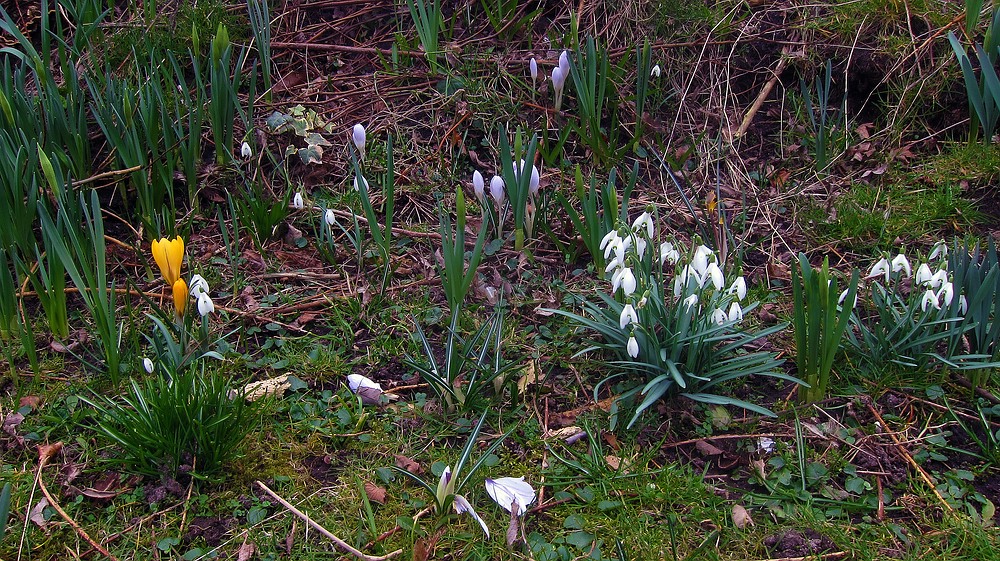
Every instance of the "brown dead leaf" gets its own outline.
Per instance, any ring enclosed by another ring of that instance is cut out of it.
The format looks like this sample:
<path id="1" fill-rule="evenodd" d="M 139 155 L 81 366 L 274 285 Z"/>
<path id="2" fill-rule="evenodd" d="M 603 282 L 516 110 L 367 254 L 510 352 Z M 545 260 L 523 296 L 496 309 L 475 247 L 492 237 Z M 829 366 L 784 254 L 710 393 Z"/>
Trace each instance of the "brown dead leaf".
<path id="1" fill-rule="evenodd" d="M 40 463 L 45 464 L 54 456 L 62 450 L 63 446 L 63 442 L 56 442 L 55 444 L 47 445 L 40 445 L 37 447 Z"/>
<path id="2" fill-rule="evenodd" d="M 703 455 L 707 457 L 712 457 L 722 455 L 723 451 L 709 442 L 702 440 L 695 443 L 695 448 Z"/>
<path id="3" fill-rule="evenodd" d="M 385 500 L 387 495 L 386 489 L 375 484 L 375 483 L 366 481 L 364 485 L 365 492 L 369 500 L 370 500 L 379 504 L 385 504 Z"/>
<path id="4" fill-rule="evenodd" d="M 748 511 L 741 504 L 735 504 L 732 509 L 732 516 L 734 524 L 738 529 L 744 529 L 747 525 L 752 526 L 756 526 Z"/>
<path id="5" fill-rule="evenodd" d="M 30 395 L 22 397 L 19 401 L 19 407 L 23 407 L 28 406 L 33 410 L 38 409 L 42 402 L 42 398 L 38 396 Z"/>
<path id="6" fill-rule="evenodd" d="M 296 529 L 297 524 L 297 520 L 293 519 L 293 523 L 291 528 L 289 532 L 284 541 L 285 545 L 285 550 L 288 556 L 291 556 L 294 544 L 294 536 Z"/>
<path id="7" fill-rule="evenodd" d="M 512 547 L 518 541 L 519 527 L 519 519 L 517 515 L 517 508 L 513 508 L 511 511 L 510 523 L 506 535 L 506 541 L 508 548 Z"/>
<path id="8" fill-rule="evenodd" d="M 41 528 L 45 528 L 48 523 L 44 517 L 44 510 L 49 504 L 47 498 L 42 498 L 31 510 L 29 513 L 29 519 Z"/>
<path id="9" fill-rule="evenodd" d="M 12 436 L 16 436 L 16 428 L 22 423 L 25 418 L 22 414 L 15 412 L 7 415 L 2 424 L 2 430 Z"/>
<path id="10" fill-rule="evenodd" d="M 605 456 L 605 461 L 610 468 L 617 471 L 621 465 L 621 460 L 619 457 L 612 455 Z"/>
<path id="11" fill-rule="evenodd" d="M 537 382 L 537 370 L 533 361 L 528 361 L 523 369 L 523 373 L 517 384 L 518 395 L 522 395 L 526 392 L 527 387 Z"/>
<path id="12" fill-rule="evenodd" d="M 246 541 L 241 545 L 237 551 L 237 561 L 249 561 L 253 556 L 256 550 L 254 542 L 250 541 Z"/>
<path id="13" fill-rule="evenodd" d="M 617 451 L 621 448 L 616 436 L 610 432 L 602 432 L 602 437 L 607 444 L 613 449 Z"/>
<path id="14" fill-rule="evenodd" d="M 583 433 L 582 429 L 574 425 L 561 428 L 549 431 L 543 438 L 549 439 L 550 438 L 554 438 L 566 440 L 575 436 Z"/>
<path id="15" fill-rule="evenodd" d="M 314 321 L 319 317 L 319 313 L 315 312 L 305 312 L 298 317 L 294 322 L 300 326 L 303 326 Z"/>
<path id="16" fill-rule="evenodd" d="M 418 475 L 423 471 L 420 464 L 405 456 L 400 454 L 395 454 L 394 456 L 396 460 L 396 466 L 402 469 Z"/>

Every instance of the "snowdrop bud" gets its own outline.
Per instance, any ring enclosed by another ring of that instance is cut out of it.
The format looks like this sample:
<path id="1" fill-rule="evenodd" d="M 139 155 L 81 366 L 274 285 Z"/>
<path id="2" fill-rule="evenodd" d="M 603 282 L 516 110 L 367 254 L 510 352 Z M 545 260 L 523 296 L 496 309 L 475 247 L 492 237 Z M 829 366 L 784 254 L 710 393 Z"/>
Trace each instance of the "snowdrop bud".
<path id="1" fill-rule="evenodd" d="M 197 302 L 198 311 L 201 316 L 204 317 L 215 311 L 214 303 L 207 293 L 202 292 L 199 296 Z"/>
<path id="2" fill-rule="evenodd" d="M 735 294 L 740 302 L 745 298 L 747 292 L 747 288 L 745 280 L 743 276 L 739 276 L 730 287 L 728 290 L 728 294 Z"/>
<path id="3" fill-rule="evenodd" d="M 623 331 L 628 326 L 635 323 L 638 323 L 638 319 L 636 311 L 632 304 L 626 304 L 623 308 L 620 317 L 620 327 Z"/>
<path id="4" fill-rule="evenodd" d="M 540 176 L 539 171 L 536 166 L 532 165 L 531 175 L 529 181 L 528 189 L 531 196 L 534 197 L 538 195 L 540 184 Z"/>
<path id="5" fill-rule="evenodd" d="M 252 150 L 249 144 L 244 141 L 241 146 L 241 155 L 243 159 L 247 160 L 252 157 Z"/>
<path id="6" fill-rule="evenodd" d="M 674 279 L 674 292 L 677 297 L 679 297 L 687 287 L 688 280 L 692 273 L 690 265 L 685 265 L 680 272 Z"/>
<path id="7" fill-rule="evenodd" d="M 743 318 L 743 312 L 742 308 L 738 302 L 732 302 L 728 314 L 728 320 L 732 322 L 741 321 Z"/>
<path id="8" fill-rule="evenodd" d="M 533 87 L 534 87 L 537 80 L 538 72 L 538 66 L 535 58 L 531 57 L 529 64 L 530 73 Z"/>
<path id="9" fill-rule="evenodd" d="M 503 179 L 500 177 L 495 175 L 491 180 L 490 187 L 490 194 L 498 206 L 502 206 L 505 198 L 504 188 L 505 186 Z"/>
<path id="10" fill-rule="evenodd" d="M 325 221 L 328 226 L 332 226 L 336 223 L 335 212 L 331 209 L 327 209 L 324 217 Z"/>
<path id="11" fill-rule="evenodd" d="M 473 184 L 475 195 L 480 204 L 484 204 L 485 192 L 485 186 L 484 179 L 481 173 L 476 169 L 473 174 Z"/>
<path id="12" fill-rule="evenodd" d="M 155 367 L 153 362 L 150 358 L 146 357 L 143 360 L 143 366 L 146 372 L 150 374 L 154 372 Z"/>
<path id="13" fill-rule="evenodd" d="M 638 343 L 636 339 L 633 334 L 628 340 L 626 349 L 630 357 L 634 359 L 638 357 L 639 352 L 639 348 Z"/>
<path id="14" fill-rule="evenodd" d="M 296 192 L 293 198 L 292 204 L 293 208 L 298 209 L 304 209 L 304 201 L 301 192 Z"/>
<path id="15" fill-rule="evenodd" d="M 650 75 L 652 77 L 659 78 L 661 74 L 661 70 L 660 66 L 657 64 L 652 67 Z"/>
<path id="16" fill-rule="evenodd" d="M 716 263 L 712 262 L 705 273 L 705 278 L 710 279 L 716 290 L 721 290 L 724 284 L 724 277 L 722 272 Z"/>
<path id="17" fill-rule="evenodd" d="M 906 257 L 900 252 L 891 262 L 892 272 L 898 272 L 903 271 L 906 278 L 909 278 L 911 275 L 911 268 L 909 263 Z"/>
<path id="18" fill-rule="evenodd" d="M 353 181 L 353 186 L 356 191 L 360 191 L 358 177 L 356 176 Z M 365 178 L 361 176 L 361 181 L 362 181 L 366 191 L 367 192 L 369 188 L 369 184 Z"/>
<path id="19" fill-rule="evenodd" d="M 643 258 L 645 254 L 645 250 L 647 246 L 647 242 L 645 238 L 636 238 L 635 245 L 636 254 Z"/>
<path id="20" fill-rule="evenodd" d="M 704 275 L 708 268 L 709 262 L 709 257 L 713 256 L 713 251 L 705 245 L 700 245 L 696 250 L 691 262 L 692 268 L 700 275 Z"/>
<path id="21" fill-rule="evenodd" d="M 353 126 L 352 135 L 352 139 L 362 158 L 364 158 L 366 141 L 366 131 L 363 125 L 357 124 Z"/>
<path id="22" fill-rule="evenodd" d="M 968 306 L 968 302 L 965 295 L 963 294 L 959 296 L 959 312 L 963 315 L 967 314 Z"/>
<path id="23" fill-rule="evenodd" d="M 636 218 L 632 225 L 632 229 L 637 235 L 645 231 L 647 239 L 652 239 L 654 234 L 654 226 L 652 218 L 649 212 L 644 212 Z"/>
<path id="24" fill-rule="evenodd" d="M 885 282 L 889 281 L 892 268 L 889 262 L 886 258 L 882 258 L 873 266 L 866 278 L 872 278 L 880 276 L 884 276 Z"/>

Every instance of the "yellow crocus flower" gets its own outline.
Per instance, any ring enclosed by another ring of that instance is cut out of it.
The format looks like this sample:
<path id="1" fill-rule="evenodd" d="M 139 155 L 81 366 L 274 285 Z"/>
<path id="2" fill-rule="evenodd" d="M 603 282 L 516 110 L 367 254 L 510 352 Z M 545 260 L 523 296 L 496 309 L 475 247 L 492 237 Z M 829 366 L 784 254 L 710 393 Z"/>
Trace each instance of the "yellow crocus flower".
<path id="1" fill-rule="evenodd" d="M 153 257 L 160 270 L 163 277 L 168 285 L 173 286 L 180 278 L 180 271 L 184 256 L 184 242 L 181 237 L 177 237 L 172 240 L 164 238 L 152 241 L 151 248 Z"/>
<path id="2" fill-rule="evenodd" d="M 178 318 L 182 317 L 186 308 L 188 301 L 189 291 L 186 282 L 182 279 L 178 279 L 172 286 L 172 294 L 176 312 Z"/>

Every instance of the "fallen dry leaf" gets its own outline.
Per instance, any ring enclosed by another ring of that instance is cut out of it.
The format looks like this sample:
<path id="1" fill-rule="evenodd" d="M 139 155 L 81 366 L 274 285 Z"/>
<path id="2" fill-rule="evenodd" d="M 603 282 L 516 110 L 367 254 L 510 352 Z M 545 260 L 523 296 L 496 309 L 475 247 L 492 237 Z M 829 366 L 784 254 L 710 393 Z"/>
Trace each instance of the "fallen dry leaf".
<path id="1" fill-rule="evenodd" d="M 37 409 L 41 405 L 42 401 L 41 397 L 32 395 L 28 395 L 20 398 L 19 403 L 19 407 L 23 407 L 28 406 L 33 410 Z"/>
<path id="2" fill-rule="evenodd" d="M 247 541 L 242 544 L 237 551 L 237 561 L 249 561 L 254 554 L 256 549 L 255 544 L 251 541 Z"/>
<path id="3" fill-rule="evenodd" d="M 395 454 L 394 456 L 396 460 L 396 466 L 402 469 L 410 472 L 414 474 L 420 474 L 422 471 L 420 464 L 405 456 L 400 454 Z"/>
<path id="4" fill-rule="evenodd" d="M 31 510 L 29 513 L 29 519 L 41 528 L 45 528 L 48 523 L 45 519 L 43 511 L 49 504 L 47 498 L 42 498 Z"/>
<path id="5" fill-rule="evenodd" d="M 695 443 L 696 449 L 703 455 L 708 457 L 717 456 L 723 454 L 723 451 L 717 447 L 706 441 L 702 440 Z"/>
<path id="6" fill-rule="evenodd" d="M 518 395 L 522 395 L 526 392 L 527 387 L 537 382 L 537 370 L 533 361 L 528 361 L 523 369 L 523 373 L 517 383 L 517 387 Z"/>
<path id="7" fill-rule="evenodd" d="M 734 524 L 738 529 L 744 529 L 747 525 L 754 526 L 755 524 L 748 511 L 741 505 L 735 504 L 732 509 L 732 516 Z"/>
<path id="8" fill-rule="evenodd" d="M 273 395 L 280 398 L 291 385 L 288 381 L 288 374 L 264 380 L 250 383 L 244 386 L 243 391 L 244 398 L 248 401 L 255 401 L 265 396 Z"/>
<path id="9" fill-rule="evenodd" d="M 16 436 L 16 427 L 21 424 L 25 418 L 22 414 L 15 412 L 7 415 L 2 424 L 2 430 L 12 436 Z"/>
<path id="10" fill-rule="evenodd" d="M 54 444 L 39 445 L 37 448 L 40 462 L 43 464 L 47 463 L 50 459 L 61 451 L 63 447 L 63 442 L 57 442 Z"/>
<path id="11" fill-rule="evenodd" d="M 365 482 L 364 489 L 367 496 L 370 500 L 379 504 L 385 504 L 386 495 L 387 495 L 386 489 L 371 482 Z"/>

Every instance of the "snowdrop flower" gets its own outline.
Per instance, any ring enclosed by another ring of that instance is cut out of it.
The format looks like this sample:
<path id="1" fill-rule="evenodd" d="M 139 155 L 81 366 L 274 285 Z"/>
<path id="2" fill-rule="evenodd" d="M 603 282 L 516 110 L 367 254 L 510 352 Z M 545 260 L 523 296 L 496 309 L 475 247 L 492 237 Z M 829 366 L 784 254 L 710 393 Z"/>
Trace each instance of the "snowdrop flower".
<path id="1" fill-rule="evenodd" d="M 150 374 L 154 372 L 155 367 L 153 362 L 150 358 L 146 357 L 143 360 L 143 366 L 146 372 Z"/>
<path id="2" fill-rule="evenodd" d="M 846 298 L 850 289 L 849 288 L 843 290 L 840 294 L 838 298 L 838 305 L 842 305 Z M 852 308 L 857 306 L 858 294 L 856 290 L 855 294 L 854 299 L 852 303 Z"/>
<path id="3" fill-rule="evenodd" d="M 661 244 L 659 254 L 660 256 L 661 266 L 668 261 L 672 264 L 676 264 L 680 257 L 678 250 L 669 242 L 665 242 Z"/>
<path id="4" fill-rule="evenodd" d="M 721 290 L 724 284 L 724 277 L 722 272 L 717 263 L 714 262 L 709 265 L 702 278 L 702 286 L 707 280 L 711 280 L 712 283 L 716 290 Z"/>
<path id="5" fill-rule="evenodd" d="M 482 174 L 477 170 L 474 171 L 472 181 L 476 198 L 482 206 L 484 202 L 485 198 L 485 183 Z"/>
<path id="6" fill-rule="evenodd" d="M 532 81 L 532 86 L 534 90 L 537 79 L 538 73 L 538 66 L 535 58 L 532 57 L 529 62 L 529 68 Z"/>
<path id="7" fill-rule="evenodd" d="M 936 295 L 939 300 L 946 306 L 950 306 L 954 296 L 954 291 L 952 282 L 944 282 L 941 287 L 938 291 Z"/>
<path id="8" fill-rule="evenodd" d="M 244 160 L 249 160 L 252 156 L 252 150 L 248 142 L 244 141 L 241 146 L 241 155 Z"/>
<path id="9" fill-rule="evenodd" d="M 693 307 L 698 304 L 698 294 L 692 294 L 685 298 L 684 303 L 685 307 L 689 310 Z"/>
<path id="10" fill-rule="evenodd" d="M 197 297 L 197 305 L 200 316 L 205 317 L 211 313 L 214 313 L 215 309 L 214 303 L 207 293 L 203 292 Z"/>
<path id="11" fill-rule="evenodd" d="M 637 358 L 639 353 L 639 347 L 636 339 L 633 334 L 628 340 L 626 348 L 627 352 L 632 359 Z"/>
<path id="12" fill-rule="evenodd" d="M 948 282 L 948 272 L 944 269 L 939 269 L 931 278 L 926 284 L 929 288 L 936 289 L 942 285 L 943 283 Z"/>
<path id="13" fill-rule="evenodd" d="M 739 276 L 727 290 L 727 294 L 735 294 L 740 302 L 745 298 L 747 292 L 747 288 L 745 280 L 743 276 Z"/>
<path id="14" fill-rule="evenodd" d="M 728 314 L 728 320 L 731 322 L 741 321 L 743 318 L 743 312 L 742 308 L 738 302 L 732 302 Z"/>
<path id="15" fill-rule="evenodd" d="M 926 311 L 929 305 L 936 309 L 940 310 L 940 306 L 938 298 L 932 289 L 928 289 L 924 294 L 921 301 L 921 307 L 922 311 Z"/>
<path id="16" fill-rule="evenodd" d="M 189 292 L 191 296 L 197 299 L 203 294 L 206 294 L 210 292 L 209 286 L 206 280 L 199 274 L 196 274 L 192 276 L 189 286 Z"/>
<path id="17" fill-rule="evenodd" d="M 918 268 L 916 274 L 914 278 L 914 284 L 921 285 L 929 283 L 933 277 L 933 273 L 931 272 L 930 268 L 927 263 L 922 263 Z"/>
<path id="18" fill-rule="evenodd" d="M 639 235 L 642 231 L 645 231 L 647 239 L 652 239 L 654 235 L 654 226 L 652 218 L 649 212 L 644 212 L 636 218 L 632 225 L 632 231 Z"/>
<path id="19" fill-rule="evenodd" d="M 354 176 L 353 185 L 355 191 L 360 191 L 359 186 L 358 176 Z M 367 193 L 369 189 L 369 184 L 365 178 L 361 176 L 361 181 L 365 188 Z"/>
<path id="20" fill-rule="evenodd" d="M 300 210 L 304 208 L 304 201 L 301 192 L 296 192 L 293 197 L 292 204 L 293 208 Z"/>
<path id="21" fill-rule="evenodd" d="M 714 256 L 714 252 L 711 249 L 704 245 L 700 245 L 695 251 L 691 261 L 692 268 L 701 276 L 703 277 L 708 268 L 709 262 L 709 257 Z"/>
<path id="22" fill-rule="evenodd" d="M 641 257 L 645 256 L 645 250 L 647 246 L 647 242 L 645 238 L 640 237 L 635 240 L 635 249 L 637 254 Z"/>
<path id="23" fill-rule="evenodd" d="M 772 438 L 768 437 L 760 437 L 758 441 L 758 451 L 766 453 L 772 453 L 776 448 L 776 443 Z"/>
<path id="24" fill-rule="evenodd" d="M 628 326 L 639 322 L 635 308 L 630 304 L 626 304 L 623 308 L 620 317 L 620 327 L 623 331 Z"/>
<path id="25" fill-rule="evenodd" d="M 906 257 L 901 252 L 892 260 L 891 265 L 892 273 L 903 271 L 906 278 L 911 277 L 911 267 Z"/>
<path id="26" fill-rule="evenodd" d="M 364 159 L 365 155 L 366 135 L 366 131 L 363 125 L 357 124 L 353 126 L 352 135 L 352 140 L 360 155 L 361 159 Z"/>
<path id="27" fill-rule="evenodd" d="M 948 250 L 946 242 L 944 240 L 940 240 L 934 245 L 930 254 L 927 260 L 933 260 L 939 256 L 944 260 L 947 256 Z"/>
<path id="28" fill-rule="evenodd" d="M 336 218 L 333 209 L 327 209 L 325 213 L 324 219 L 327 225 L 332 227 L 336 222 Z"/>
<path id="29" fill-rule="evenodd" d="M 661 74 L 661 70 L 660 66 L 657 64 L 652 67 L 651 71 L 650 76 L 655 78 L 659 78 Z"/>
<path id="30" fill-rule="evenodd" d="M 968 309 L 968 302 L 965 295 L 963 294 L 959 296 L 959 310 L 960 314 L 965 315 Z"/>
<path id="31" fill-rule="evenodd" d="M 496 479 L 485 479 L 486 490 L 492 499 L 509 512 L 517 516 L 523 515 L 526 511 L 528 506 L 536 500 L 536 494 L 533 488 L 522 478 L 505 477 Z M 515 505 L 518 512 L 512 511 Z"/>
<path id="32" fill-rule="evenodd" d="M 679 297 L 686 288 L 690 277 L 692 276 L 693 272 L 690 265 L 685 265 L 675 277 L 673 287 L 675 295 Z"/>
<path id="33" fill-rule="evenodd" d="M 612 293 L 616 292 L 620 286 L 623 292 L 626 297 L 632 295 L 636 289 L 636 280 L 633 274 L 630 267 L 622 267 L 612 276 Z"/>
<path id="34" fill-rule="evenodd" d="M 889 262 L 886 258 L 882 258 L 873 266 L 866 278 L 872 278 L 880 276 L 884 276 L 885 282 L 889 281 L 892 270 L 892 268 Z"/>
<path id="35" fill-rule="evenodd" d="M 361 398 L 363 403 L 370 404 L 377 404 L 383 391 L 379 384 L 362 375 L 356 374 L 347 375 L 347 380 L 350 390 Z M 447 471 L 450 479 L 450 467 Z"/>
<path id="36" fill-rule="evenodd" d="M 499 212 L 499 210 L 503 203 L 505 198 L 505 194 L 504 189 L 505 185 L 503 179 L 500 177 L 495 175 L 491 180 L 489 190 L 490 188 L 490 194 L 496 203 Z"/>
<path id="37" fill-rule="evenodd" d="M 719 308 L 716 308 L 713 313 L 712 318 L 713 322 L 720 326 L 725 324 L 728 318 L 726 312 Z"/>

